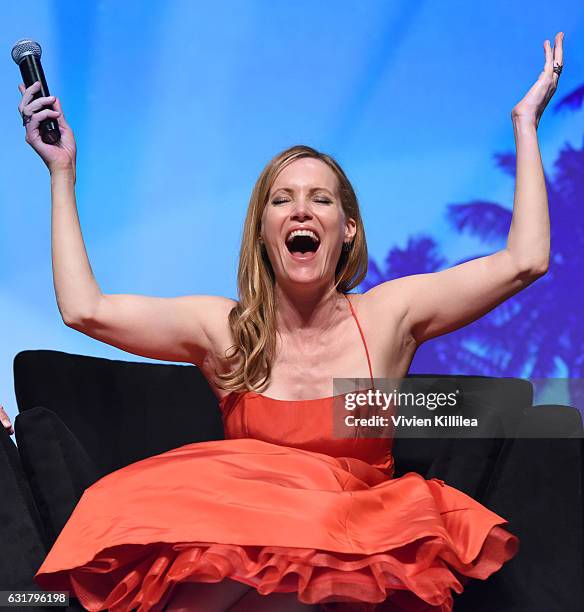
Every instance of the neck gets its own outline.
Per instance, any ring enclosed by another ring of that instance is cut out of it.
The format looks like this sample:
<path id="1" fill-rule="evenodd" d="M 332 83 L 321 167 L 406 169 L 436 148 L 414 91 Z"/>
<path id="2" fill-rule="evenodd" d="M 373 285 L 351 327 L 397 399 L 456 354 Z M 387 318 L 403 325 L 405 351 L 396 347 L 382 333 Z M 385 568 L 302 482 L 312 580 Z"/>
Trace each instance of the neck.
<path id="1" fill-rule="evenodd" d="M 331 286 L 324 286 L 317 289 L 313 287 L 305 291 L 294 288 L 282 287 L 276 283 L 275 290 L 277 325 L 278 330 L 282 332 L 292 332 L 328 329 L 336 320 L 336 313 L 342 305 L 346 298 L 339 291 L 330 292 Z"/>

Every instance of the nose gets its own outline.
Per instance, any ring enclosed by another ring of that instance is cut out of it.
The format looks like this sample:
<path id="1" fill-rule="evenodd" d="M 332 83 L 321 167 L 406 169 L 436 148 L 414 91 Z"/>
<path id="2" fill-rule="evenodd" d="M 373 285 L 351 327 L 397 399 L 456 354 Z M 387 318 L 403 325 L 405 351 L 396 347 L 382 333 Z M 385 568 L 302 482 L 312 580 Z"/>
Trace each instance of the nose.
<path id="1" fill-rule="evenodd" d="M 312 212 L 311 214 L 310 204 L 305 201 L 304 198 L 300 197 L 296 201 L 292 211 L 291 212 L 291 219 L 297 221 L 301 221 L 312 218 Z"/>

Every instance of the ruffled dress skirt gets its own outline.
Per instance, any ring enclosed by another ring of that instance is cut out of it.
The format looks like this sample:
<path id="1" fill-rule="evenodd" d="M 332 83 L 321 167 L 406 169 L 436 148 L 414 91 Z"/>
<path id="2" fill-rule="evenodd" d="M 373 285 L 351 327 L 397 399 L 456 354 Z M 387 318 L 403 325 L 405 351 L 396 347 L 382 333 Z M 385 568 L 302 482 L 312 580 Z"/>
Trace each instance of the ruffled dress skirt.
<path id="1" fill-rule="evenodd" d="M 517 553 L 519 540 L 504 528 L 507 521 L 458 490 L 437 479 L 428 480 L 411 471 L 398 479 L 356 457 L 340 457 L 251 438 L 241 438 L 194 443 L 133 463 L 100 479 L 86 490 L 34 578 L 38 586 L 48 590 L 69 590 L 88 611 L 162 610 L 178 584 L 185 582 L 218 582 L 227 578 L 250 585 L 263 595 L 294 592 L 302 603 L 320 604 L 322 610 L 380 611 L 385 610 L 452 610 L 454 593 L 461 593 L 468 578 L 486 579 Z"/>

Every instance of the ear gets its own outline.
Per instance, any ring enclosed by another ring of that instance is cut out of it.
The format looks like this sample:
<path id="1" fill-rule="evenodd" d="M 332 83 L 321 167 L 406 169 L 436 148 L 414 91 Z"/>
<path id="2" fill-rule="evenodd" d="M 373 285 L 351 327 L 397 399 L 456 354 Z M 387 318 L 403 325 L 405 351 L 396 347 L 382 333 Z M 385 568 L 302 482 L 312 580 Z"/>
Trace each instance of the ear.
<path id="1" fill-rule="evenodd" d="M 352 242 L 355 236 L 356 232 L 356 221 L 352 218 L 347 218 L 345 224 L 345 231 L 344 242 Z"/>

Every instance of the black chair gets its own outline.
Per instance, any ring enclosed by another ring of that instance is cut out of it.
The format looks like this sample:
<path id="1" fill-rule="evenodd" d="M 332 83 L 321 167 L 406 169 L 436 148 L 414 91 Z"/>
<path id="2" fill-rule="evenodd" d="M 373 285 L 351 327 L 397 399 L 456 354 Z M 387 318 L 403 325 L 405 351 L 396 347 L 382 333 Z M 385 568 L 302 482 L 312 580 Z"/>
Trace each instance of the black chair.
<path id="1" fill-rule="evenodd" d="M 69 354 L 48 349 L 17 353 L 14 362 L 15 391 L 19 412 L 14 424 L 22 470 L 14 478 L 22 500 L 26 500 L 29 518 L 23 527 L 37 546 L 20 567 L 20 580 L 30 585 L 34 573 L 69 517 L 85 489 L 106 474 L 134 462 L 186 444 L 224 437 L 217 400 L 198 368 L 190 365 L 140 363 Z M 521 432 L 540 422 L 563 437 L 538 439 L 501 437 L 428 439 L 396 438 L 394 448 L 397 477 L 409 471 L 442 479 L 511 521 L 508 528 L 522 540 L 517 556 L 486 581 L 470 581 L 461 595 L 455 597 L 455 610 L 518 610 L 553 611 L 580 610 L 584 602 L 584 545 L 582 488 L 584 444 L 580 412 L 568 406 L 532 406 L 533 392 L 530 382 L 520 379 L 492 379 L 485 377 L 449 377 L 442 375 L 409 375 L 415 377 L 455 381 L 471 399 L 478 385 L 488 388 L 500 430 Z M 18 471 L 17 456 L 11 451 L 11 465 Z M 15 503 L 7 511 L 20 512 Z"/>

